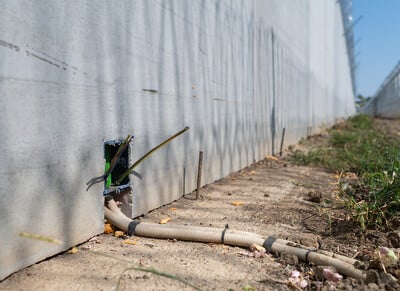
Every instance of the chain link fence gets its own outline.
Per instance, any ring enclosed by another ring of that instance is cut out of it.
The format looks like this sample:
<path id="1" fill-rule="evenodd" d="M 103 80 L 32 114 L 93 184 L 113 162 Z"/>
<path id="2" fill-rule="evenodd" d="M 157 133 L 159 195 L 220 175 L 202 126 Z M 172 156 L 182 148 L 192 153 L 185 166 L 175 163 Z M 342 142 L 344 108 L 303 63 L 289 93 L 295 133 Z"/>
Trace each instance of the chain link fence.
<path id="1" fill-rule="evenodd" d="M 364 113 L 379 117 L 388 118 L 400 118 L 400 60 L 392 71 L 386 78 L 372 98 L 362 109 Z"/>

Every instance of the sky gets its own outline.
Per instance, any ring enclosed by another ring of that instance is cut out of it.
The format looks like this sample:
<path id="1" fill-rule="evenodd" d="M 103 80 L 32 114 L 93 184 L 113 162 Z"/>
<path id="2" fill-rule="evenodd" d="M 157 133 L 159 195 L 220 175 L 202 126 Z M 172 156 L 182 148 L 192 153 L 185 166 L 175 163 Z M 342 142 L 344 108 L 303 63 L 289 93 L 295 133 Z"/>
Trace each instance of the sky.
<path id="1" fill-rule="evenodd" d="M 362 19 L 354 25 L 354 30 L 355 41 L 360 40 L 356 45 L 355 54 L 357 54 L 356 63 L 360 62 L 357 68 L 357 92 L 366 97 L 373 96 L 386 77 L 400 60 L 400 0 L 353 0 L 353 19 L 355 20 L 362 15 Z"/>

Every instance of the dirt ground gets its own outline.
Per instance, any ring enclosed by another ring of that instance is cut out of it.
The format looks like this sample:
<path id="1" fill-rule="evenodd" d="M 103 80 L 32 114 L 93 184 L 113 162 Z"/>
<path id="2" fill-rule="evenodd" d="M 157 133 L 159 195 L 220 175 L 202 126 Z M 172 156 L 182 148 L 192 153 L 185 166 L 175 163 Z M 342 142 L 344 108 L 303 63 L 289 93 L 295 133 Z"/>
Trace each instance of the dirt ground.
<path id="1" fill-rule="evenodd" d="M 102 234 L 78 246 L 76 253 L 66 252 L 19 271 L 0 282 L 0 290 L 194 290 L 191 286 L 175 278 L 181 279 L 202 290 L 286 290 L 299 289 L 288 284 L 295 270 L 308 282 L 305 290 L 327 290 L 331 288 L 353 290 L 383 290 L 385 282 L 363 283 L 351 278 L 344 278 L 337 283 L 329 282 L 317 282 L 313 275 L 316 266 L 299 262 L 291 256 L 257 253 L 246 249 L 218 244 L 211 244 L 132 237 L 127 245 L 125 238 L 118 238 L 110 234 Z M 387 234 L 376 231 L 361 232 L 356 225 L 346 221 L 344 209 L 333 209 L 332 206 L 337 198 L 338 175 L 319 168 L 293 165 L 284 157 L 277 160 L 267 159 L 204 187 L 199 200 L 194 200 L 194 194 L 188 195 L 170 204 L 153 211 L 139 219 L 143 221 L 157 223 L 168 216 L 170 225 L 210 226 L 224 228 L 227 223 L 231 229 L 253 232 L 266 237 L 272 235 L 308 246 L 316 247 L 363 260 L 368 260 L 373 251 L 379 246 L 398 247 L 392 245 Z M 176 276 L 174 279 L 140 269 L 150 269 Z M 393 128 L 393 134 L 400 134 L 400 121 Z M 394 290 L 398 285 L 385 287 Z"/>

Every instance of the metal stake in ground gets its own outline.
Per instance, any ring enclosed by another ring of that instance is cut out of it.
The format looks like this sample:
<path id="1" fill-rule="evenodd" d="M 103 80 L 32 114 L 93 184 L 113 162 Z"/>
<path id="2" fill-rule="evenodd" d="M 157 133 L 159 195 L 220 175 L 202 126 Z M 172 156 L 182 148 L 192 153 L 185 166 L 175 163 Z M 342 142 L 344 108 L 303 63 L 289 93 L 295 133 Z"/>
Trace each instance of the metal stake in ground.
<path id="1" fill-rule="evenodd" d="M 185 196 L 186 192 L 185 188 L 186 182 L 185 183 L 186 177 L 186 169 L 187 168 L 183 167 L 183 177 L 182 190 L 183 194 L 182 192 L 182 196 Z"/>
<path id="2" fill-rule="evenodd" d="M 312 126 L 310 126 L 309 128 L 308 126 L 308 131 L 307 138 L 310 138 L 312 134 Z"/>
<path id="3" fill-rule="evenodd" d="M 202 165 L 203 159 L 203 153 L 201 150 L 199 153 L 199 158 L 198 171 L 197 182 L 196 197 L 196 201 L 199 198 L 201 183 Z"/>
<path id="4" fill-rule="evenodd" d="M 281 140 L 280 149 L 280 156 L 282 156 L 282 152 L 284 143 L 285 133 L 285 128 L 283 128 Z"/>

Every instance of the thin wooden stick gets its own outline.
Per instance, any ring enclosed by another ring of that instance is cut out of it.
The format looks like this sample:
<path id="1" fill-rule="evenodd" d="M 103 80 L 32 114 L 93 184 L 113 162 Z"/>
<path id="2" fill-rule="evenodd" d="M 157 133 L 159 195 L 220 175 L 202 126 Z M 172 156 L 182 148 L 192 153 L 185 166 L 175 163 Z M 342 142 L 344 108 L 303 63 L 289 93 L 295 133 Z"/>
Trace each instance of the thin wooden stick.
<path id="1" fill-rule="evenodd" d="M 280 149 L 280 156 L 282 156 L 283 152 L 283 148 L 285 136 L 285 128 L 283 128 L 281 140 Z"/>
<path id="2" fill-rule="evenodd" d="M 200 151 L 199 154 L 198 172 L 197 181 L 196 198 L 196 201 L 199 198 L 200 194 L 201 181 L 202 173 L 203 154 L 203 153 L 204 152 Z"/>
<path id="3" fill-rule="evenodd" d="M 132 270 L 147 272 L 152 273 L 156 275 L 172 279 L 180 282 L 191 287 L 196 290 L 201 291 L 201 289 L 182 279 L 174 275 L 167 273 L 162 272 L 157 270 L 153 268 L 148 268 L 150 269 L 138 267 L 128 267 L 122 272 L 119 278 L 117 283 L 116 290 L 118 290 L 122 279 L 122 275 L 127 271 Z"/>
<path id="4" fill-rule="evenodd" d="M 128 267 L 121 273 L 117 283 L 116 289 L 117 291 L 119 287 L 124 273 L 129 270 L 133 270 L 145 272 L 152 273 L 156 275 L 161 276 L 175 280 L 183 283 L 191 287 L 196 290 L 201 291 L 201 289 L 197 287 L 183 279 L 177 276 L 167 273 L 159 271 L 153 268 L 149 268 L 135 267 L 131 266 L 133 267 Z M 98 251 L 93 251 L 92 253 L 99 255 L 117 260 L 123 262 L 130 263 L 132 262 L 122 259 L 107 254 L 96 252 Z"/>
<path id="5" fill-rule="evenodd" d="M 185 127 L 185 128 L 169 138 L 150 150 L 138 160 L 126 171 L 119 177 L 115 183 L 117 185 L 119 185 L 125 177 L 129 176 L 133 169 L 149 156 L 154 152 L 163 146 L 167 144 L 172 141 L 172 140 L 185 132 L 189 129 L 189 127 Z"/>

